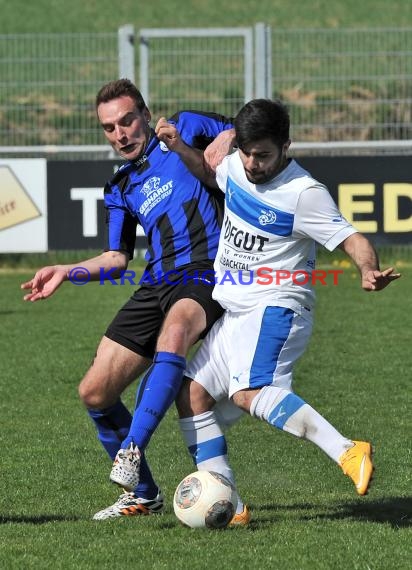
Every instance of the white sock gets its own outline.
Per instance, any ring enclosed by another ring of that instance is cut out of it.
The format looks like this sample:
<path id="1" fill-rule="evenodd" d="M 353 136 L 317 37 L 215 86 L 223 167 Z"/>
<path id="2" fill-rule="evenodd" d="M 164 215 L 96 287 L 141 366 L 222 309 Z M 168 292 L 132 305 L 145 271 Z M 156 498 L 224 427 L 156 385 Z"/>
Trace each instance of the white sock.
<path id="1" fill-rule="evenodd" d="M 216 417 L 215 411 L 210 411 L 191 417 L 178 420 L 183 438 L 196 466 L 198 470 L 214 471 L 223 475 L 236 487 L 234 474 L 228 462 L 226 439 Z M 243 508 L 243 503 L 238 494 L 238 501 L 237 512 L 242 512 Z"/>
<path id="2" fill-rule="evenodd" d="M 312 442 L 325 452 L 330 458 L 337 462 L 342 454 L 348 449 L 353 446 L 353 442 L 342 435 L 324 418 L 313 408 L 293 392 L 273 386 L 264 386 L 252 401 L 249 414 L 266 421 L 271 425 L 296 436 L 300 438 L 304 438 Z"/>

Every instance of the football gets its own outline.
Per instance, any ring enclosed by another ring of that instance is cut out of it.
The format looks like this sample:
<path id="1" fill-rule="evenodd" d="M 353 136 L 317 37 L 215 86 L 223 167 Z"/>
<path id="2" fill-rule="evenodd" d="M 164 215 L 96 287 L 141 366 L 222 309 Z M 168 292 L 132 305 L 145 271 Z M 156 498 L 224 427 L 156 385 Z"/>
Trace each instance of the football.
<path id="1" fill-rule="evenodd" d="M 221 529 L 227 526 L 235 514 L 237 505 L 237 494 L 235 488 L 229 480 L 220 474 L 212 471 L 197 471 L 185 477 L 180 483 L 176 489 L 174 496 L 174 511 L 178 519 L 186 526 L 193 528 L 198 528 Z"/>

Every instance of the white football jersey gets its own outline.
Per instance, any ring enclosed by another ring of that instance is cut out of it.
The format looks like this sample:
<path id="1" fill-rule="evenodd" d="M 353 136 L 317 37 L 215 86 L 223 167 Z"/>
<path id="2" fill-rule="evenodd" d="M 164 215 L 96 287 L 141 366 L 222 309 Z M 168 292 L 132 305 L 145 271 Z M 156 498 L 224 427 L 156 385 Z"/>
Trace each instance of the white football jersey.
<path id="1" fill-rule="evenodd" d="M 311 309 L 314 302 L 312 282 L 312 273 L 315 267 L 315 241 L 331 251 L 352 234 L 356 232 L 355 228 L 343 218 L 326 187 L 317 181 L 294 160 L 277 176 L 266 184 L 255 185 L 247 180 L 239 154 L 236 152 L 224 159 L 217 169 L 217 183 L 225 195 L 225 214 L 215 264 L 216 284 L 212 295 L 224 308 L 233 311 L 245 311 L 262 304 L 288 307 L 300 314 L 303 308 Z"/>

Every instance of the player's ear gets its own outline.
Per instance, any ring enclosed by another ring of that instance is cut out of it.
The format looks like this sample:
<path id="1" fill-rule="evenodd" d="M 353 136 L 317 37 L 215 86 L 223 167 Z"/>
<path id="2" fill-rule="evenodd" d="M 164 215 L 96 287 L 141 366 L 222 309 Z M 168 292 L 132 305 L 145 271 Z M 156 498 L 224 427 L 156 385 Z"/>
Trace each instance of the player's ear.
<path id="1" fill-rule="evenodd" d="M 151 119 L 151 114 L 148 108 L 146 106 L 143 110 L 143 114 L 144 118 L 147 123 L 150 123 Z"/>
<path id="2" fill-rule="evenodd" d="M 290 146 L 291 142 L 290 138 L 286 143 L 284 143 L 282 150 L 285 155 L 288 150 Z"/>

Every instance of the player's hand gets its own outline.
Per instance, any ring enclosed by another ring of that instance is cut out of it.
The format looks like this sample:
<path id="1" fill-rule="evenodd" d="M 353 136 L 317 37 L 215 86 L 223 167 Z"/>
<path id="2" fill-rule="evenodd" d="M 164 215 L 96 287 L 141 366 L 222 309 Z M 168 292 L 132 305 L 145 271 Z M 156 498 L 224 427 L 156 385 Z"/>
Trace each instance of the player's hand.
<path id="1" fill-rule="evenodd" d="M 235 133 L 234 129 L 230 129 L 221 132 L 207 147 L 204 152 L 204 160 L 209 170 L 215 172 L 218 165 L 223 161 L 224 157 L 232 152 L 235 141 Z"/>
<path id="2" fill-rule="evenodd" d="M 60 266 L 48 266 L 39 270 L 31 280 L 21 284 L 21 289 L 26 290 L 30 290 L 29 294 L 24 295 L 23 300 L 32 302 L 47 298 L 53 294 L 56 290 L 67 278 L 67 273 L 65 269 Z"/>
<path id="3" fill-rule="evenodd" d="M 388 286 L 391 282 L 400 278 L 402 274 L 398 273 L 394 273 L 394 269 L 391 267 L 382 271 L 376 270 L 372 270 L 366 271 L 364 275 L 362 275 L 362 288 L 366 291 L 378 291 L 383 289 Z"/>
<path id="4" fill-rule="evenodd" d="M 169 150 L 177 152 L 181 146 L 184 144 L 177 129 L 176 129 L 175 125 L 171 124 L 162 116 L 158 121 L 155 128 L 155 132 L 160 141 L 164 142 L 169 149 Z"/>

